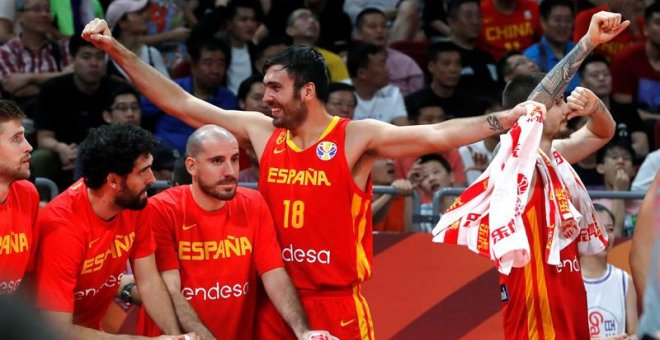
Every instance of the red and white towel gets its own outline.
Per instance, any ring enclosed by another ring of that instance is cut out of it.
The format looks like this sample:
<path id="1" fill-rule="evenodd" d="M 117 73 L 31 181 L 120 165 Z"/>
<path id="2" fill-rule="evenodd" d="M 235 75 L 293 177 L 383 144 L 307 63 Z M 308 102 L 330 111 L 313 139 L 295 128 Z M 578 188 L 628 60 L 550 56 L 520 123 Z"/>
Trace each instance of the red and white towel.
<path id="1" fill-rule="evenodd" d="M 538 180 L 542 180 L 545 200 L 546 221 L 548 245 L 544 251 L 547 264 L 556 265 L 560 264 L 560 251 L 579 237 L 578 243 L 579 253 L 586 255 L 597 253 L 607 248 L 607 234 L 598 221 L 586 189 L 570 165 L 556 150 L 552 149 L 552 159 L 545 155 L 539 148 L 543 127 L 544 105 L 537 103 L 526 106 L 528 113 L 520 118 L 508 133 L 502 136 L 500 148 L 490 165 L 478 179 L 460 195 L 448 210 L 444 213 L 433 231 L 433 242 L 464 245 L 474 252 L 494 260 L 501 273 L 508 274 L 512 267 L 523 267 L 530 261 L 529 244 L 521 216 L 527 203 L 534 171 L 538 169 Z"/>

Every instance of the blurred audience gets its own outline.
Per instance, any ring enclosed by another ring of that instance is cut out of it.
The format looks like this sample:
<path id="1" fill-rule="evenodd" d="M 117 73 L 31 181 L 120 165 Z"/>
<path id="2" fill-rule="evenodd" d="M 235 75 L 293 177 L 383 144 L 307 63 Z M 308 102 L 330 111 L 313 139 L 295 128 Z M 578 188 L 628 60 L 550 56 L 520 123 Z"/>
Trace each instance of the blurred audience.
<path id="1" fill-rule="evenodd" d="M 357 98 L 355 92 L 355 88 L 351 85 L 343 83 L 330 83 L 328 89 L 328 98 L 325 105 L 325 109 L 330 115 L 344 117 L 344 118 L 353 119 L 357 103 Z"/>

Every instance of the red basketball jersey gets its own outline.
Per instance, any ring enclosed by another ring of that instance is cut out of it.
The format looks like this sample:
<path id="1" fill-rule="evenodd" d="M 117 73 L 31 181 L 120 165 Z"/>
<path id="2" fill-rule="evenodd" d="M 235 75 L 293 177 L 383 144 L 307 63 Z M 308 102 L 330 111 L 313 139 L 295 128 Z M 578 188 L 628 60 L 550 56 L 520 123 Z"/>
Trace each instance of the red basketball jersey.
<path id="1" fill-rule="evenodd" d="M 12 183 L 9 187 L 9 191 L 6 199 L 0 203 L 0 295 L 13 293 L 17 290 L 25 272 L 30 270 L 35 252 L 37 236 L 36 220 L 39 207 L 39 196 L 33 184 L 25 180 L 21 180 Z"/>
<path id="2" fill-rule="evenodd" d="M 541 180 L 537 178 L 531 198 L 522 216 L 530 247 L 530 261 L 524 268 L 513 268 L 509 275 L 500 275 L 501 293 L 504 303 L 503 307 L 505 335 L 507 339 L 589 339 L 586 292 L 582 280 L 577 245 L 577 240 L 560 252 L 561 265 L 557 266 L 547 264 L 544 254 L 547 243 L 545 200 Z"/>
<path id="3" fill-rule="evenodd" d="M 369 178 L 365 192 L 354 183 L 345 155 L 345 130 L 349 120 L 335 117 L 315 144 L 304 150 L 296 146 L 285 129 L 275 129 L 265 147 L 261 160 L 259 189 L 268 203 L 271 210 L 282 250 L 282 256 L 296 289 L 317 290 L 346 288 L 370 278 L 372 269 L 371 182 Z"/>

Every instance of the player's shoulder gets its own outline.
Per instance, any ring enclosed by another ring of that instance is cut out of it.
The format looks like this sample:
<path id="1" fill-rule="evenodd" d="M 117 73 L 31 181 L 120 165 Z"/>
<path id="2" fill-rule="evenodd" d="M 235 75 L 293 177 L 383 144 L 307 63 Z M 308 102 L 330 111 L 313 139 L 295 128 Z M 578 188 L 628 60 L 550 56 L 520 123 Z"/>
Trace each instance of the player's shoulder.
<path id="1" fill-rule="evenodd" d="M 153 204 L 166 205 L 176 205 L 176 203 L 185 198 L 190 191 L 190 185 L 181 185 L 177 186 L 171 187 L 151 197 L 149 197 L 148 202 Z"/>
<path id="2" fill-rule="evenodd" d="M 238 186 L 236 191 L 235 199 L 241 201 L 247 201 L 259 204 L 265 202 L 263 196 L 259 191 L 252 189 Z"/>
<path id="3" fill-rule="evenodd" d="M 27 197 L 32 198 L 36 197 L 38 200 L 38 192 L 35 185 L 31 182 L 27 180 L 19 180 L 12 183 L 10 187 L 10 191 L 12 191 L 16 194 L 23 198 Z"/>
<path id="4" fill-rule="evenodd" d="M 75 221 L 80 214 L 84 204 L 90 204 L 87 195 L 87 188 L 82 179 L 81 179 L 70 186 L 47 204 L 41 211 L 39 216 L 40 220 L 45 221 L 53 219 L 58 219 L 64 221 Z"/>

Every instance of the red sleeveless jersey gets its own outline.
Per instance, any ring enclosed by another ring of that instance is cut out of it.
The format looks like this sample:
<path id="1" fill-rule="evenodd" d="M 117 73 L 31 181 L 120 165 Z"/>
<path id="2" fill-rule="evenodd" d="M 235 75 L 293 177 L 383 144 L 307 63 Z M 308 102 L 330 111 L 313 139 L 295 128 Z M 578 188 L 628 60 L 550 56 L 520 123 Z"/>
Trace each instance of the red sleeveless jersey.
<path id="1" fill-rule="evenodd" d="M 296 146 L 285 129 L 275 129 L 265 147 L 260 163 L 260 176 L 259 189 L 268 203 L 272 213 L 285 264 L 296 288 L 310 290 L 341 289 L 357 284 L 369 278 L 372 270 L 371 177 L 367 182 L 366 192 L 359 188 L 354 182 L 345 155 L 345 130 L 349 120 L 335 117 L 315 144 L 304 150 Z"/>
<path id="2" fill-rule="evenodd" d="M 501 295 L 504 302 L 503 309 L 505 335 L 507 339 L 589 339 L 586 292 L 582 280 L 577 245 L 577 240 L 560 252 L 560 266 L 548 265 L 544 256 L 547 243 L 545 213 L 545 203 L 541 178 L 537 178 L 532 195 L 523 215 L 523 219 L 530 247 L 530 262 L 522 268 L 513 268 L 509 275 L 500 275 Z"/>

